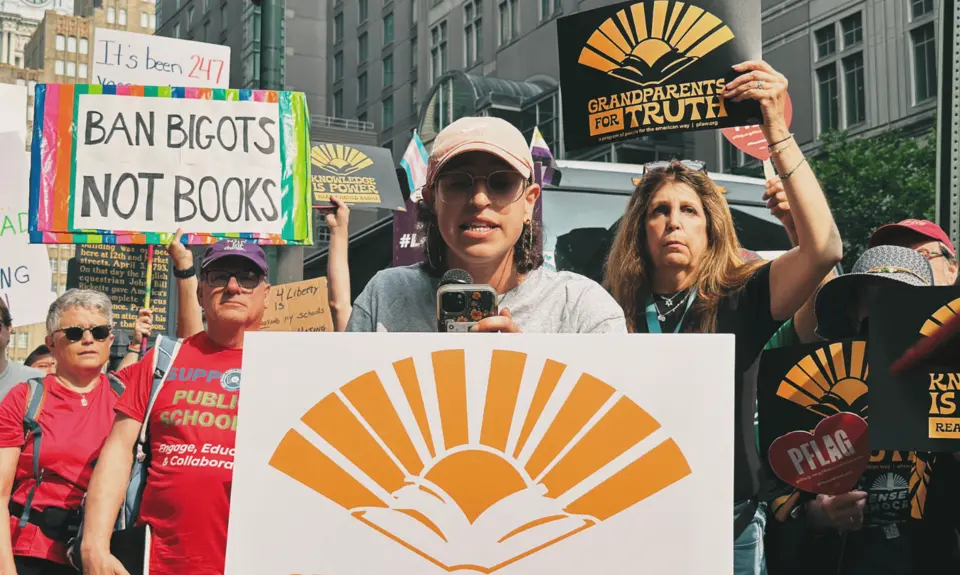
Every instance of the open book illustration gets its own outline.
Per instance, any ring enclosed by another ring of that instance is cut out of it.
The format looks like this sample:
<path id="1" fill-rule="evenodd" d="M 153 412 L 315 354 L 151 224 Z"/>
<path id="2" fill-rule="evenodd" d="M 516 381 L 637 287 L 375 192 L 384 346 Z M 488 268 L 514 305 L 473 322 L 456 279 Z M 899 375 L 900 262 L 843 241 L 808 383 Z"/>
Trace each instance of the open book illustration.
<path id="1" fill-rule="evenodd" d="M 452 497 L 431 481 L 418 477 L 407 477 L 408 484 L 396 491 L 390 508 L 368 507 L 351 510 L 352 515 L 391 538 L 424 556 L 442 564 L 449 570 L 470 569 L 489 572 L 506 563 L 582 531 L 599 522 L 596 518 L 566 513 L 557 501 L 546 496 L 546 487 L 535 485 L 506 496 L 489 507 L 471 522 Z"/>

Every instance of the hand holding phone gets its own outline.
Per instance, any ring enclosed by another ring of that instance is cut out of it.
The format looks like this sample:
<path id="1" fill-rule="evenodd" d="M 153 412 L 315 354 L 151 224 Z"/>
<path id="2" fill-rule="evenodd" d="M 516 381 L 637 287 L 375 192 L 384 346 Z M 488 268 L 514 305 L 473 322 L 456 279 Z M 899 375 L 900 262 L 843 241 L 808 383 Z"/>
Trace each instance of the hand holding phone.
<path id="1" fill-rule="evenodd" d="M 498 308 L 498 294 L 491 286 L 480 284 L 449 284 L 440 286 L 437 296 L 437 306 L 438 332 L 467 332 L 481 321 L 499 315 Z"/>

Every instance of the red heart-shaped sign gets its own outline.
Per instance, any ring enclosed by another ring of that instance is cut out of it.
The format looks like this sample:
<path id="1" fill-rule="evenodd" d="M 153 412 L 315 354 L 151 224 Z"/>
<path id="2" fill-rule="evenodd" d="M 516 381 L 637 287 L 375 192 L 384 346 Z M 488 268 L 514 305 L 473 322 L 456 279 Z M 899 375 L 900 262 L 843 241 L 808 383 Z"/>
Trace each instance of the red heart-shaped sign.
<path id="1" fill-rule="evenodd" d="M 742 151 L 747 154 L 762 161 L 768 160 L 771 156 L 771 152 L 768 147 L 768 143 L 759 126 L 744 126 L 740 127 L 725 128 L 721 130 L 724 136 L 729 142 Z M 788 128 L 792 121 L 792 103 L 790 99 L 789 94 L 785 94 L 785 118 Z"/>
<path id="2" fill-rule="evenodd" d="M 768 457 L 770 465 L 777 476 L 788 484 L 803 491 L 817 494 L 836 495 L 848 492 L 853 489 L 867 466 L 870 456 L 867 421 L 855 414 L 842 412 L 823 419 L 817 426 L 813 434 L 805 431 L 794 431 L 778 438 L 769 446 Z"/>

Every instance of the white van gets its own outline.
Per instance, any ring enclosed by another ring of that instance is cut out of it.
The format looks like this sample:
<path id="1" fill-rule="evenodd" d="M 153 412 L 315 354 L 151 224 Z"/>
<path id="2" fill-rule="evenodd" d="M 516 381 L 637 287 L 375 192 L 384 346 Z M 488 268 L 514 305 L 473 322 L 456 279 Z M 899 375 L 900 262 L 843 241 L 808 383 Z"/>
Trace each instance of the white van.
<path id="1" fill-rule="evenodd" d="M 635 186 L 634 179 L 641 176 L 642 166 L 627 164 L 561 160 L 557 162 L 561 174 L 559 185 L 546 186 L 542 194 L 542 217 L 544 229 L 544 248 L 545 264 L 555 269 L 574 271 L 598 281 L 602 280 L 602 267 L 610 248 L 614 228 L 624 213 Z M 763 199 L 765 187 L 762 179 L 710 172 L 710 177 L 725 189 L 740 242 L 746 249 L 756 252 L 765 259 L 772 259 L 791 247 L 781 223 L 770 214 Z"/>

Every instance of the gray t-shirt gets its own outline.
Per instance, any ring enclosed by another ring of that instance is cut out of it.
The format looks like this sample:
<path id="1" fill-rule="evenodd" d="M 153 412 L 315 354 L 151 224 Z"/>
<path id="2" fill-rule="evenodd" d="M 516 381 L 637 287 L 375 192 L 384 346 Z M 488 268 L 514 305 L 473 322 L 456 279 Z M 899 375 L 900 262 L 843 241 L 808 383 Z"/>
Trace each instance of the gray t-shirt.
<path id="1" fill-rule="evenodd" d="M 27 367 L 19 363 L 8 361 L 6 369 L 0 374 L 0 402 L 12 388 L 19 383 L 25 382 L 34 377 L 43 377 L 47 374 L 39 370 L 31 367 Z"/>
<path id="2" fill-rule="evenodd" d="M 627 333 L 623 311 L 613 298 L 597 283 L 583 276 L 569 272 L 555 272 L 542 267 L 529 273 L 523 282 L 503 295 L 498 307 L 509 309 L 516 323 L 522 331 L 529 333 Z M 388 332 L 437 332 L 436 296 L 440 279 L 431 277 L 417 264 L 410 266 L 385 269 L 374 276 L 354 303 L 352 312 L 346 331 L 357 332 L 378 332 L 378 324 Z"/>

